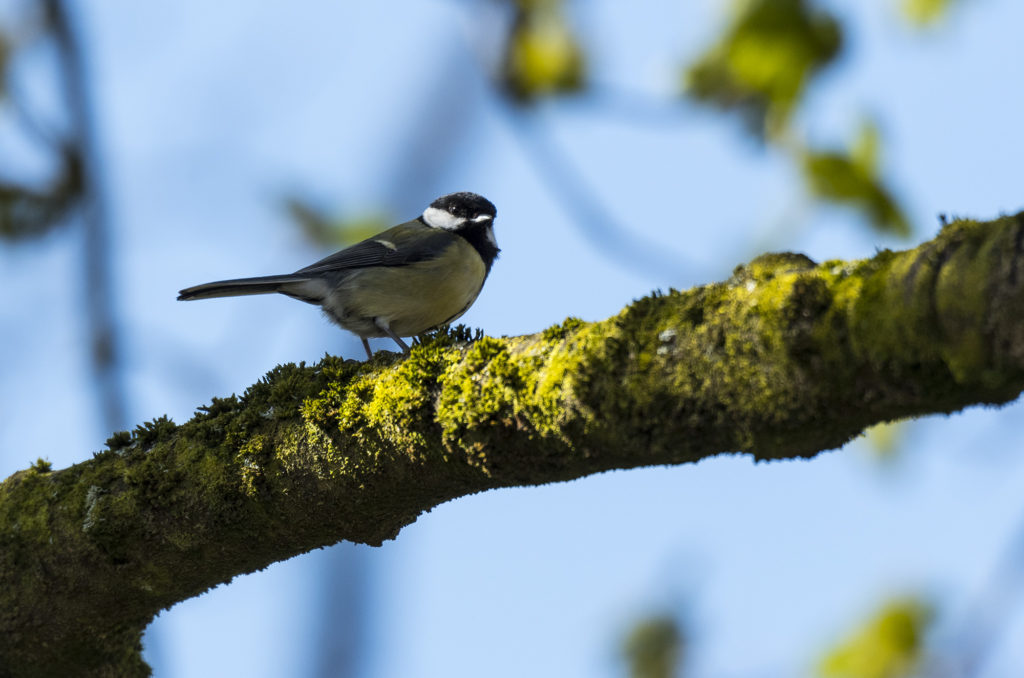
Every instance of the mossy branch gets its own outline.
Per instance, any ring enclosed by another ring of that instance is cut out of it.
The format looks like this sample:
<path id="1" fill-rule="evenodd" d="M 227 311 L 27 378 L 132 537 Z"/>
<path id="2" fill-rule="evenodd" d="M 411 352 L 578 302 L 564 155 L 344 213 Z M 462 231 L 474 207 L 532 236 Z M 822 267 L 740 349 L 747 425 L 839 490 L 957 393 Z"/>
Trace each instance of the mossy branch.
<path id="1" fill-rule="evenodd" d="M 738 269 L 728 282 L 643 298 L 604 322 L 569 321 L 535 335 L 467 342 L 447 333 L 415 348 L 407 358 L 383 353 L 367 364 L 328 357 L 315 366 L 280 365 L 240 397 L 217 399 L 182 426 L 163 418 L 111 438 L 110 449 L 68 469 L 51 471 L 45 463 L 15 474 L 0 485 L 0 676 L 143 675 L 148 671 L 139 654 L 141 632 L 158 611 L 245 573 L 341 539 L 379 545 L 433 506 L 457 497 L 501 486 L 544 484 L 613 469 L 691 462 L 722 452 L 743 451 L 762 459 L 804 457 L 841 445 L 875 422 L 1009 401 L 1024 389 L 1024 213 L 986 223 L 959 221 L 945 227 L 935 239 L 907 252 L 882 251 L 870 260 L 816 264 L 800 254 L 765 255 Z"/>

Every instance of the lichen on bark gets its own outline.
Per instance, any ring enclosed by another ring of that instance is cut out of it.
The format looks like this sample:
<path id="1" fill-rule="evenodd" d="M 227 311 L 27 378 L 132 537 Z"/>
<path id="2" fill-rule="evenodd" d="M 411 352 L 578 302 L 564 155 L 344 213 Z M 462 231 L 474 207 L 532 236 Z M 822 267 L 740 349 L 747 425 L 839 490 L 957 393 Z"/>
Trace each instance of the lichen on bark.
<path id="1" fill-rule="evenodd" d="M 182 426 L 161 418 L 115 436 L 92 459 L 59 471 L 37 464 L 0 483 L 0 676 L 146 675 L 139 652 L 141 632 L 157 612 L 239 575 L 342 539 L 378 545 L 441 501 L 497 487 L 555 482 L 610 469 L 690 462 L 722 452 L 747 452 L 760 459 L 805 457 L 841 445 L 873 423 L 1015 399 L 1024 386 L 1024 214 L 987 222 L 957 221 L 934 239 L 906 253 L 882 251 L 869 260 L 816 263 L 798 254 L 766 254 L 737 269 L 729 280 L 690 290 L 651 294 L 602 322 L 571 320 L 533 335 L 470 340 L 462 333 L 441 333 L 404 356 L 384 353 L 365 363 L 326 357 L 316 365 L 279 365 L 240 397 L 216 398 Z"/>

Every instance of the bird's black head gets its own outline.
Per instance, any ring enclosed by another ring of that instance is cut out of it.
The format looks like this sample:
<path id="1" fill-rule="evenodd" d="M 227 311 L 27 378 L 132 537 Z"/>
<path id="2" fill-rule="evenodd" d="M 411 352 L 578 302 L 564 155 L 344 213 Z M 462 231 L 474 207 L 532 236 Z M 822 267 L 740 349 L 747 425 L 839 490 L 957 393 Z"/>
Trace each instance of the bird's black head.
<path id="1" fill-rule="evenodd" d="M 429 226 L 449 230 L 456 230 L 471 224 L 480 224 L 493 222 L 496 215 L 496 208 L 489 200 L 477 194 L 469 192 L 460 192 L 443 196 L 435 200 L 424 212 L 422 216 L 423 221 Z"/>
<path id="2" fill-rule="evenodd" d="M 424 212 L 420 218 L 427 226 L 452 231 L 466 239 L 480 255 L 489 271 L 499 252 L 493 230 L 493 222 L 496 216 L 496 208 L 489 200 L 477 194 L 469 192 L 459 192 L 443 196 L 434 201 Z"/>

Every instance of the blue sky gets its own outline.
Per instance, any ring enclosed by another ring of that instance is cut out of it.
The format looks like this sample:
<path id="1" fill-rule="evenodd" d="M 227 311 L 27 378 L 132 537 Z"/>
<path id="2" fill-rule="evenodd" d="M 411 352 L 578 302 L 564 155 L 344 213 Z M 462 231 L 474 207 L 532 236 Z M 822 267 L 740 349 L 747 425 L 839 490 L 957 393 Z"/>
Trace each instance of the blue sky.
<path id="1" fill-rule="evenodd" d="M 830 3 L 852 26 L 846 59 L 826 74 L 800 118 L 806 138 L 841 145 L 866 115 L 879 121 L 885 139 L 884 167 L 916 223 L 915 236 L 905 243 L 880 238 L 845 212 L 809 207 L 800 197 L 799 179 L 780 156 L 742 138 L 738 124 L 688 106 L 649 118 L 584 103 L 545 105 L 539 117 L 556 144 L 578 167 L 608 214 L 636 239 L 680 263 L 677 269 L 626 267 L 594 246 L 533 165 L 490 88 L 479 62 L 494 50 L 490 10 L 460 1 L 357 3 L 132 2 L 105 0 L 79 8 L 89 39 L 113 220 L 118 309 L 124 337 L 131 423 L 167 414 L 180 423 L 212 397 L 239 392 L 279 362 L 316 361 L 326 352 L 360 357 L 358 341 L 334 328 L 307 305 L 268 297 L 182 304 L 173 299 L 179 288 L 212 279 L 295 270 L 325 254 L 302 239 L 280 207 L 281 196 L 300 189 L 330 206 L 358 213 L 393 204 L 395 221 L 416 215 L 435 195 L 455 190 L 480 191 L 498 205 L 497 233 L 503 252 L 482 295 L 463 321 L 495 335 L 532 333 L 572 315 L 596 321 L 655 288 L 681 288 L 720 279 L 763 247 L 803 251 L 815 259 L 868 257 L 880 246 L 904 247 L 932 236 L 939 212 L 987 217 L 1024 208 L 1020 169 L 1024 4 L 1011 0 L 965 3 L 939 28 L 918 34 L 901 22 L 892 2 Z M 345 545 L 278 564 L 164 612 L 153 626 L 150 656 L 159 677 L 311 675 L 330 570 L 363 571 L 366 590 L 365 647 L 359 676 L 621 676 L 616 649 L 632 620 L 668 610 L 688 622 L 695 643 L 687 664 L 694 676 L 793 676 L 811 668 L 822 649 L 893 594 L 919 592 L 932 596 L 951 625 L 977 596 L 1024 517 L 1021 404 L 917 421 L 904 428 L 903 454 L 888 467 L 874 463 L 862 441 L 807 462 L 755 464 L 746 456 L 723 456 L 690 466 L 617 472 L 547 487 L 489 492 L 440 505 L 379 549 Z M 83 348 L 78 234 L 68 231 L 25 246 L 0 248 L 0 326 L 6 350 L 0 369 L 0 472 L 4 476 L 42 455 L 59 467 L 85 459 L 110 435 L 97 421 Z M 678 64 L 699 53 L 724 20 L 721 2 L 595 2 L 577 7 L 583 39 L 593 48 L 595 79 L 655 110 L 675 92 Z M 1017 608 L 983 676 L 1003 676 L 1024 662 L 1024 618 Z M 450 153 L 424 158 L 412 181 L 406 164 L 423 129 L 452 136 Z M 33 163 L 33 156 L 0 132 L 0 151 Z"/>

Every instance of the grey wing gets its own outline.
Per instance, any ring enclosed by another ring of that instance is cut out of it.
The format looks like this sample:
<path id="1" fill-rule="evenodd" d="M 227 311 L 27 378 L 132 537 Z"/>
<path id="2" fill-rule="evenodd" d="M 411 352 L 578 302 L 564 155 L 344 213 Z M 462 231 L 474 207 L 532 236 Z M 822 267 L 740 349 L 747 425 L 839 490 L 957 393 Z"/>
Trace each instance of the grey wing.
<path id="1" fill-rule="evenodd" d="M 325 258 L 297 271 L 296 274 L 325 274 L 360 268 L 375 267 L 393 267 L 436 258 L 448 247 L 457 236 L 446 231 L 430 228 L 414 221 L 394 227 Z"/>

